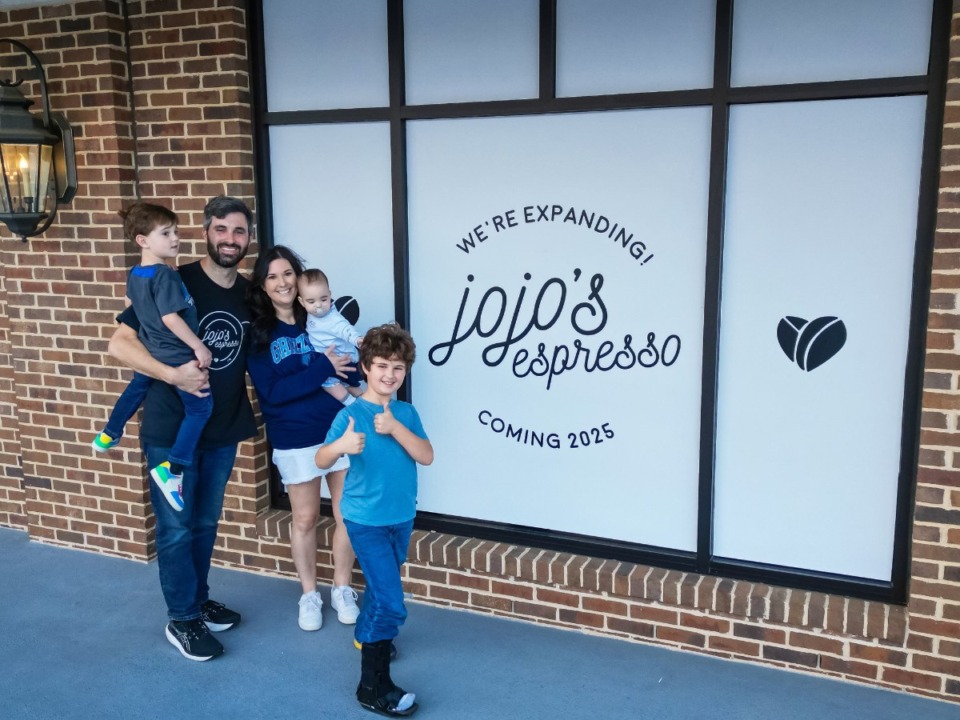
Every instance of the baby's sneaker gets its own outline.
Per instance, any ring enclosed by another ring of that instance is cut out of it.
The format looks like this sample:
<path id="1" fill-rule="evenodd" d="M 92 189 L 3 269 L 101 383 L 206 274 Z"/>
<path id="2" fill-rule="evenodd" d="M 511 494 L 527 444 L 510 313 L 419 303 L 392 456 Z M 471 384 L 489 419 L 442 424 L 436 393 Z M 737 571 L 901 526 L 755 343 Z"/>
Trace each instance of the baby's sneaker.
<path id="1" fill-rule="evenodd" d="M 113 438 L 105 432 L 100 432 L 94 439 L 91 444 L 94 450 L 98 452 L 105 452 L 117 446 L 120 442 L 120 438 Z"/>
<path id="2" fill-rule="evenodd" d="M 161 491 L 164 497 L 173 509 L 178 512 L 183 510 L 184 504 L 182 497 L 182 474 L 176 474 L 170 471 L 170 462 L 166 461 L 150 470 L 150 475 Z"/>

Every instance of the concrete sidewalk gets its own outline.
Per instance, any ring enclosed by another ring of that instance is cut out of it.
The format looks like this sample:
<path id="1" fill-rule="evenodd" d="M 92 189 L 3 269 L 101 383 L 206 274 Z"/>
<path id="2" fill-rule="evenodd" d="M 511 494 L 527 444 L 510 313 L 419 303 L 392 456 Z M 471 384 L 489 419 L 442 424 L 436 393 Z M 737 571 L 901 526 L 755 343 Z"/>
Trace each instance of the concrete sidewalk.
<path id="1" fill-rule="evenodd" d="M 223 656 L 207 663 L 187 662 L 164 637 L 165 614 L 155 566 L 30 542 L 24 532 L 0 528 L 0 720 L 203 718 L 373 718 L 358 706 L 353 695 L 359 675 L 359 654 L 352 646 L 352 628 L 339 624 L 326 603 L 324 628 L 309 634 L 297 628 L 298 585 L 295 581 L 215 568 L 211 574 L 212 595 L 244 614 L 242 625 L 218 636 L 227 649 Z M 421 708 L 416 718 L 487 720 L 649 718 L 659 720 L 854 720 L 960 720 L 960 705 L 839 681 L 410 602 L 410 615 L 398 641 L 400 656 L 391 670 L 397 684 L 417 693 Z"/>

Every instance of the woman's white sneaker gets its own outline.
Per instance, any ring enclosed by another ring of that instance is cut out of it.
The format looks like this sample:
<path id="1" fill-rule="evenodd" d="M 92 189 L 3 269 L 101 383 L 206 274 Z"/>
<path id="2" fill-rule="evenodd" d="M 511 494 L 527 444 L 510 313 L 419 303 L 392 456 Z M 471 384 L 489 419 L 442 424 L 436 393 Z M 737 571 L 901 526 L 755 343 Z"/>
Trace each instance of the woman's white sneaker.
<path id="1" fill-rule="evenodd" d="M 305 631 L 314 631 L 319 630 L 322 626 L 322 609 L 323 603 L 318 591 L 312 591 L 302 595 L 299 601 L 299 615 L 298 619 L 299 627 Z"/>
<path id="2" fill-rule="evenodd" d="M 357 603 L 358 594 L 349 586 L 333 586 L 331 593 L 331 605 L 338 615 L 338 619 L 341 623 L 350 625 L 355 624 L 360 614 L 360 610 Z"/>

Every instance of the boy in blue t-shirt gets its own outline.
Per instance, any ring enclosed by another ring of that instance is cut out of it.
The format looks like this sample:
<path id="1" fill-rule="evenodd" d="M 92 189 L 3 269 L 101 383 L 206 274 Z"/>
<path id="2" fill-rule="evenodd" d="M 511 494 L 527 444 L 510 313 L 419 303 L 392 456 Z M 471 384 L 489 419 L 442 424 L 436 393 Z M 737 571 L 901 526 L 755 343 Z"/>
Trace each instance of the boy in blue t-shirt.
<path id="1" fill-rule="evenodd" d="M 435 455 L 414 406 L 391 398 L 401 386 L 415 359 L 415 345 L 409 333 L 392 323 L 369 330 L 359 351 L 360 365 L 368 383 L 365 392 L 353 403 L 339 412 L 315 458 L 318 468 L 329 468 L 343 453 L 351 456 L 339 509 L 366 581 L 362 610 L 356 624 L 355 639 L 362 647 L 361 678 L 356 693 L 361 705 L 380 714 L 406 716 L 416 711 L 415 695 L 395 686 L 390 677 L 391 644 L 406 616 L 400 569 L 405 561 L 416 512 L 417 464 L 430 465 Z"/>
<path id="2" fill-rule="evenodd" d="M 179 251 L 178 219 L 175 213 L 163 206 L 138 201 L 122 212 L 125 236 L 141 249 L 141 261 L 129 273 L 126 290 L 127 305 L 133 307 L 140 324 L 138 337 L 153 358 L 170 366 L 178 366 L 195 359 L 200 369 L 209 368 L 213 355 L 198 336 L 199 326 L 195 304 L 176 270 L 166 262 L 175 258 Z M 210 395 L 199 397 L 178 389 L 185 413 L 169 457 L 151 469 L 149 473 L 174 511 L 183 511 L 182 483 L 183 469 L 190 466 L 203 429 L 212 414 L 213 400 Z M 119 444 L 125 425 L 141 405 L 153 381 L 145 375 L 134 373 L 134 377 L 117 402 L 105 428 L 92 442 L 93 448 L 101 453 Z"/>

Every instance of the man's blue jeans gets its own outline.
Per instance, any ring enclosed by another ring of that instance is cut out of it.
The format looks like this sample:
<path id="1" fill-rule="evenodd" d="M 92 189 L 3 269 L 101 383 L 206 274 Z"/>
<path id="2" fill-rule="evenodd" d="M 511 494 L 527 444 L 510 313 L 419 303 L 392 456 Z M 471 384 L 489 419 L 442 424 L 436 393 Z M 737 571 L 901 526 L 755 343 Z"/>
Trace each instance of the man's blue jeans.
<path id="1" fill-rule="evenodd" d="M 141 406 L 154 380 L 147 376 L 134 371 L 133 377 L 124 391 L 117 400 L 104 431 L 110 437 L 116 439 L 122 436 L 126 424 Z"/>
<path id="2" fill-rule="evenodd" d="M 344 519 L 344 524 L 354 551 L 359 561 L 366 582 L 361 612 L 355 627 L 355 639 L 362 644 L 371 643 L 395 638 L 407 615 L 404 599 L 400 570 L 406 559 L 414 521 L 385 526 L 372 526 L 355 523 Z"/>
<path id="3" fill-rule="evenodd" d="M 234 444 L 220 448 L 195 452 L 191 466 L 185 468 L 182 483 L 183 511 L 177 512 L 170 506 L 155 483 L 149 483 L 152 503 L 156 521 L 156 543 L 161 587 L 171 620 L 183 621 L 199 618 L 201 605 L 209 599 L 208 575 L 227 483 L 232 473 L 238 446 Z M 172 449 L 144 443 L 142 447 L 150 468 L 167 459 Z"/>

